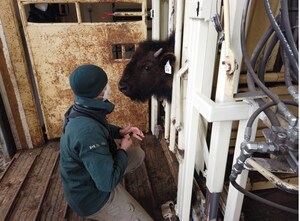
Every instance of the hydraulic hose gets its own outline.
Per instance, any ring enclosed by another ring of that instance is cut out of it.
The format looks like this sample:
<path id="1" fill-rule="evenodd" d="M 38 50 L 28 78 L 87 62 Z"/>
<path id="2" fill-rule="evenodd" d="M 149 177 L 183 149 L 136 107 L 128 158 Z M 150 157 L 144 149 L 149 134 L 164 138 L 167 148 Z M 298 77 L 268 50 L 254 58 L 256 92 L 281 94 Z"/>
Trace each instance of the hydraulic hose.
<path id="1" fill-rule="evenodd" d="M 288 59 L 284 50 L 283 49 L 279 50 L 281 51 L 281 55 L 284 65 L 284 75 L 286 86 L 288 87 L 293 85 L 292 80 L 295 80 L 293 81 L 298 82 L 298 75 L 293 74 L 292 70 L 290 68 L 290 63 Z"/>
<path id="2" fill-rule="evenodd" d="M 282 18 L 282 24 L 284 28 L 285 32 L 285 34 L 287 41 L 290 46 L 292 51 L 296 58 L 297 61 L 298 59 L 298 51 L 294 40 L 293 35 L 291 28 L 289 17 L 288 6 L 287 0 L 281 0 L 281 4 Z"/>
<path id="3" fill-rule="evenodd" d="M 279 109 L 287 109 L 284 104 L 298 105 L 295 102 L 285 101 L 282 102 L 277 95 L 273 94 L 263 83 L 254 72 L 253 67 L 262 48 L 264 44 L 262 42 L 267 41 L 271 35 L 273 30 L 269 28 L 263 37 L 262 37 L 260 42 L 258 42 L 262 44 L 257 46 L 252 56 L 250 61 L 246 51 L 245 36 L 245 29 L 246 19 L 250 1 L 248 0 L 246 4 L 245 10 L 243 12 L 241 30 L 241 45 L 243 57 L 248 70 L 247 75 L 247 80 L 248 86 L 250 90 L 255 90 L 255 84 L 262 89 L 264 93 L 272 99 L 272 102 L 263 104 L 253 113 L 248 121 L 247 126 L 245 132 L 245 140 L 251 137 L 247 132 L 251 131 L 252 126 L 254 121 L 261 112 L 266 110 L 270 107 L 274 105 L 278 105 Z M 234 187 L 245 195 L 255 200 L 259 201 L 268 205 L 291 213 L 298 214 L 298 211 L 278 204 L 264 199 L 254 194 L 249 192 L 237 184 L 235 180 L 236 178 L 237 172 L 236 170 L 234 175 L 230 175 L 230 181 Z M 242 161 L 249 157 L 247 151 L 244 153 L 247 155 L 241 155 L 242 159 L 237 160 L 237 167 L 241 166 Z M 268 57 L 266 54 L 270 52 L 266 52 L 264 56 Z M 234 168 L 238 170 L 240 168 Z M 278 26 L 277 21 L 276 24 Z M 271 47 L 273 43 L 272 42 Z"/>
<path id="4" fill-rule="evenodd" d="M 246 47 L 245 33 L 246 17 L 245 11 L 244 10 L 244 14 L 242 17 L 241 37 L 241 44 L 242 52 L 244 59 L 244 61 L 252 78 L 257 86 L 261 88 L 265 93 L 267 95 L 274 101 L 277 103 L 280 103 L 280 100 L 277 95 L 273 94 L 258 78 L 254 71 L 248 56 L 247 54 Z M 249 5 L 249 0 L 247 2 L 246 8 L 246 12 L 248 11 Z"/>
<path id="5" fill-rule="evenodd" d="M 279 26 L 276 21 L 271 9 L 271 7 L 269 1 L 270 0 L 264 0 L 265 10 L 266 8 L 267 15 L 280 41 L 282 46 L 286 52 L 288 57 L 289 58 L 291 62 L 291 66 L 293 67 L 294 71 L 298 73 L 299 71 L 298 62 L 295 57 L 294 53 L 292 52 L 291 48 L 283 34 Z"/>
<path id="6" fill-rule="evenodd" d="M 294 209 L 284 206 L 281 205 L 270 201 L 256 195 L 250 192 L 243 188 L 239 185 L 237 184 L 235 180 L 231 180 L 231 183 L 235 188 L 246 196 L 253 199 L 254 200 L 258 201 L 267 205 L 283 211 L 288 212 L 294 214 L 298 214 L 298 210 Z"/>
<path id="7" fill-rule="evenodd" d="M 248 11 L 249 4 L 249 0 L 247 3 L 247 7 L 244 15 L 241 30 L 241 45 L 244 57 L 247 61 L 248 65 L 251 66 L 252 72 L 250 73 L 248 67 L 247 78 L 247 82 L 248 88 L 252 91 L 256 91 L 255 84 L 253 78 L 254 75 L 257 79 L 257 77 L 252 67 L 255 65 L 257 58 L 267 41 L 274 31 L 272 27 L 273 26 L 270 26 L 262 37 L 254 50 L 251 57 L 251 61 L 250 62 L 247 56 L 246 57 L 245 34 L 245 18 Z M 265 113 L 273 126 L 280 126 L 280 125 L 279 121 L 275 115 L 272 111 L 267 109 Z M 258 104 L 260 106 L 264 105 L 266 103 L 261 99 L 255 99 L 255 100 Z M 262 86 L 264 84 L 258 79 Z M 275 19 L 280 19 L 280 15 Z"/>
<path id="8" fill-rule="evenodd" d="M 260 62 L 258 70 L 258 74 L 257 74 L 260 81 L 264 82 L 264 76 L 267 63 L 268 60 L 274 48 L 278 41 L 278 37 L 275 35 L 273 35 L 268 45 L 265 49 L 265 51 L 262 60 Z"/>
<path id="9" fill-rule="evenodd" d="M 272 35 L 274 32 L 274 31 L 271 25 L 269 27 L 259 41 L 253 52 L 251 56 L 250 62 L 252 67 L 254 67 L 260 53 L 264 47 L 268 40 Z M 271 110 L 267 109 L 266 108 L 265 113 L 273 126 L 279 126 L 280 124 L 277 118 L 273 112 Z M 253 79 L 252 79 L 250 74 L 247 74 L 247 81 L 248 87 L 251 91 L 255 91 L 255 85 Z M 260 106 L 264 105 L 266 103 L 262 100 L 264 99 L 255 99 L 255 100 L 258 104 Z M 276 20 L 280 20 L 281 17 L 280 14 L 276 17 Z"/>
<path id="10" fill-rule="evenodd" d="M 276 103 L 274 102 L 268 102 L 270 103 L 266 103 L 262 106 L 257 109 L 256 110 L 250 117 L 247 123 L 247 127 L 252 128 L 253 123 L 256 118 L 257 118 L 260 113 L 269 108 L 276 105 Z M 298 104 L 297 103 L 293 101 L 283 100 L 282 102 L 287 105 L 298 106 Z"/>
<path id="11" fill-rule="evenodd" d="M 284 75 L 285 83 L 287 87 L 289 92 L 293 98 L 298 104 L 299 102 L 299 95 L 298 91 L 294 85 L 292 83 L 292 79 L 290 73 L 291 69 L 290 71 L 289 60 L 287 58 L 286 54 L 283 49 L 282 51 L 281 49 L 281 53 L 283 58 L 285 68 L 284 71 Z"/>
<path id="12" fill-rule="evenodd" d="M 274 31 L 272 27 L 273 26 L 269 26 L 268 28 L 259 41 L 253 52 L 251 56 L 251 66 L 254 66 L 262 49 L 270 37 L 274 32 Z M 250 73 L 247 73 L 247 84 L 249 89 L 255 90 L 255 85 L 253 80 L 251 77 Z M 278 21 L 280 19 L 280 15 L 278 15 L 277 18 Z M 244 30 L 246 29 L 244 28 L 243 28 Z"/>
<path id="13" fill-rule="evenodd" d="M 250 73 L 256 85 L 262 89 L 265 94 L 275 102 L 278 106 L 278 107 L 287 118 L 290 126 L 293 127 L 297 124 L 297 120 L 296 118 L 287 108 L 281 101 L 278 96 L 270 91 L 258 78 L 254 71 L 246 51 L 245 34 L 246 16 L 249 6 L 250 1 L 248 0 L 246 6 L 246 10 L 243 11 L 242 21 L 241 30 L 241 47 L 244 60 L 245 63 L 248 69 L 248 73 Z"/>

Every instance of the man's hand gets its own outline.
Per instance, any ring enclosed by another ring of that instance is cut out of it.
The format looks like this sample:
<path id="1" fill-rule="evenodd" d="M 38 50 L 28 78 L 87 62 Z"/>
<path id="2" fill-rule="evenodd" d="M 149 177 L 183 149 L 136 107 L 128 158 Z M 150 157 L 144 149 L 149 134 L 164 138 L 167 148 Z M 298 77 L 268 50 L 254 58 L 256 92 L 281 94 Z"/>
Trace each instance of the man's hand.
<path id="1" fill-rule="evenodd" d="M 126 135 L 122 138 L 120 149 L 122 149 L 126 151 L 127 151 L 128 148 L 132 145 L 132 141 L 130 136 L 128 134 Z"/>
<path id="2" fill-rule="evenodd" d="M 143 132 L 136 127 L 132 127 L 129 123 L 129 125 L 125 127 L 120 130 L 120 135 L 124 137 L 124 136 L 128 134 L 133 137 L 134 137 L 139 140 L 142 141 L 142 140 L 144 137 L 144 136 Z"/>

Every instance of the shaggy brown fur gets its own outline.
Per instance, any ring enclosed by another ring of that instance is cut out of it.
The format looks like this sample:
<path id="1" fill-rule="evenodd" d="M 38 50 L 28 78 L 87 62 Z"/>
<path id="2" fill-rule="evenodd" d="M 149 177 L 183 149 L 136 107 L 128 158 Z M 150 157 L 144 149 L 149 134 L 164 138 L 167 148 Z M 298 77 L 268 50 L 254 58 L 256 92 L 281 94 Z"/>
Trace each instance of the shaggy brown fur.
<path id="1" fill-rule="evenodd" d="M 152 96 L 154 96 L 160 99 L 167 99 L 170 103 L 172 95 L 172 90 L 173 68 L 175 60 L 174 51 L 174 34 L 172 34 L 168 40 L 164 41 L 157 41 L 149 40 L 141 42 L 132 57 L 130 61 L 127 65 L 119 82 L 119 90 L 134 101 L 144 102 Z M 172 67 L 172 74 L 165 73 L 165 66 L 168 60 Z M 157 57 L 154 53 L 162 48 L 161 52 Z"/>

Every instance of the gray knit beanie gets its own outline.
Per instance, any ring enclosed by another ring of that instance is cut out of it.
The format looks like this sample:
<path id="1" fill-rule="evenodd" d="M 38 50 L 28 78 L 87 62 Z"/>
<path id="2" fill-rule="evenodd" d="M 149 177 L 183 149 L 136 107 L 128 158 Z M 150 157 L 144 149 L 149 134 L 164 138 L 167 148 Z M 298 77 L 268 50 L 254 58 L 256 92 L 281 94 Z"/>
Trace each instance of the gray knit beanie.
<path id="1" fill-rule="evenodd" d="M 82 97 L 93 98 L 97 97 L 102 91 L 106 85 L 108 80 L 107 76 L 104 70 L 101 68 L 95 65 L 90 64 L 86 64 L 78 67 L 72 72 L 69 78 L 70 84 L 71 87 L 75 95 Z"/>

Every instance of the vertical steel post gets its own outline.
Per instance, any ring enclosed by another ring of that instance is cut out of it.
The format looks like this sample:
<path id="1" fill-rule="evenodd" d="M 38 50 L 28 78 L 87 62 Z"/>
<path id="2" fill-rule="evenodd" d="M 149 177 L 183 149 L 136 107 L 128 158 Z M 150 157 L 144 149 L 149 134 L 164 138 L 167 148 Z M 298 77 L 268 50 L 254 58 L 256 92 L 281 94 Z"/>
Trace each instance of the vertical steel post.
<path id="1" fill-rule="evenodd" d="M 155 40 L 160 40 L 160 1 L 152 0 L 152 9 L 154 13 L 154 15 L 152 19 L 152 39 Z M 151 121 L 150 125 L 152 134 L 155 134 L 155 129 L 157 125 L 158 119 L 158 102 L 156 98 L 155 97 L 151 97 Z"/>
<path id="2" fill-rule="evenodd" d="M 194 172 L 196 148 L 201 148 L 198 138 L 203 131 L 199 131 L 199 123 L 201 119 L 199 111 L 195 107 L 195 97 L 198 94 L 203 94 L 209 97 L 211 92 L 216 51 L 217 34 L 212 24 L 209 19 L 211 15 L 215 10 L 216 1 L 188 1 L 186 5 L 189 7 L 188 12 L 190 17 L 189 22 L 189 29 L 188 33 L 185 33 L 189 38 L 188 52 L 189 68 L 187 88 L 187 92 L 185 124 L 185 151 L 184 158 L 179 167 L 179 176 L 177 200 L 177 211 L 180 221 L 189 221 L 191 202 L 192 188 Z"/>

